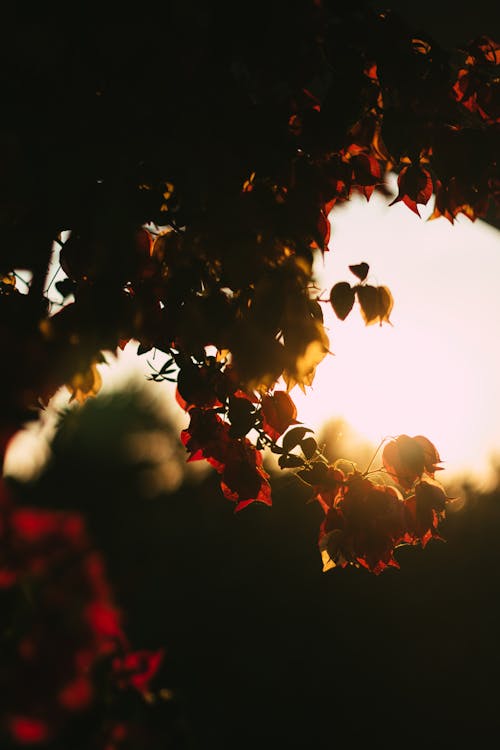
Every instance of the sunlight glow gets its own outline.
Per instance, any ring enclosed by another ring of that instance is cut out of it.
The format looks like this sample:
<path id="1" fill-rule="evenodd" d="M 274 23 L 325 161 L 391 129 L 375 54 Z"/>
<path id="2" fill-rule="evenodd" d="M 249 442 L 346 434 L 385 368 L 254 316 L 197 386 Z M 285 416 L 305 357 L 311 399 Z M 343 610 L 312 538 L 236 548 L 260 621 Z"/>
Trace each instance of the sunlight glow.
<path id="1" fill-rule="evenodd" d="M 460 217 L 452 226 L 445 218 L 425 221 L 432 212 L 432 200 L 418 217 L 400 203 L 389 208 L 390 199 L 374 194 L 369 202 L 357 196 L 331 213 L 332 235 L 330 250 L 317 270 L 322 299 L 328 300 L 330 287 L 338 281 L 358 282 L 347 266 L 365 261 L 370 265 L 367 283 L 389 286 L 395 299 L 390 324 L 365 326 L 357 303 L 345 321 L 337 320 L 329 303 L 322 305 L 332 353 L 318 368 L 315 380 L 306 397 L 296 388 L 292 394 L 301 419 L 316 430 L 332 417 L 341 417 L 375 444 L 390 434 L 424 434 L 438 446 L 448 476 L 461 476 L 469 472 L 485 484 L 495 477 L 494 465 L 500 452 L 500 398 L 498 390 L 500 358 L 496 340 L 500 311 L 500 232 L 483 222 Z"/>
<path id="2" fill-rule="evenodd" d="M 316 272 L 331 353 L 319 364 L 312 387 L 306 387 L 306 395 L 296 386 L 290 394 L 297 406 L 299 420 L 317 432 L 337 418 L 349 426 L 351 432 L 375 446 L 388 436 L 425 434 L 438 447 L 445 468 L 440 477 L 443 481 L 466 478 L 486 490 L 498 481 L 500 461 L 500 350 L 496 344 L 497 326 L 500 319 L 500 232 L 479 220 L 474 223 L 461 215 L 452 226 L 445 218 L 427 221 L 434 206 L 421 207 L 421 219 L 400 203 L 389 207 L 391 199 L 374 193 L 369 202 L 357 195 L 331 213 L 332 235 L 329 252 L 318 263 Z M 370 267 L 367 283 L 389 286 L 395 300 L 390 324 L 365 326 L 357 302 L 345 321 L 337 319 L 328 300 L 331 286 L 338 281 L 358 282 L 348 266 L 366 261 Z M 105 354 L 109 364 L 97 366 L 103 378 L 103 392 L 124 387 L 139 379 L 143 384 L 153 367 L 161 367 L 163 354 L 152 351 L 137 357 L 137 342 L 130 342 L 123 351 Z M 46 458 L 51 430 L 50 419 L 43 429 L 33 425 L 12 444 L 5 467 L 14 474 L 27 475 L 38 470 Z M 175 384 L 146 381 L 152 396 L 180 430 L 186 426 L 186 416 L 175 403 Z M 56 410 L 68 404 L 69 392 L 63 387 L 50 404 Z M 42 434 L 46 444 L 40 445 Z"/>

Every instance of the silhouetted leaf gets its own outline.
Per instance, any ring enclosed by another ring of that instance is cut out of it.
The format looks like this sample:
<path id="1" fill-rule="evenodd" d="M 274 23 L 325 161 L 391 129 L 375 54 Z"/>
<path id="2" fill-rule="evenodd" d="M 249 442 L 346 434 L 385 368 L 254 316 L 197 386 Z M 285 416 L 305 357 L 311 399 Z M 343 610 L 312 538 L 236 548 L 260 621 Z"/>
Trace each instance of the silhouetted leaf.
<path id="1" fill-rule="evenodd" d="M 281 468 L 296 468 L 304 466 L 304 459 L 301 457 L 294 454 L 284 454 L 278 459 L 278 463 Z"/>
<path id="2" fill-rule="evenodd" d="M 230 436 L 236 438 L 243 437 L 255 426 L 256 416 L 255 407 L 253 403 L 246 398 L 230 397 L 228 415 L 231 425 L 229 432 Z"/>
<path id="3" fill-rule="evenodd" d="M 300 444 L 304 437 L 308 432 L 312 432 L 311 428 L 301 427 L 295 427 L 288 431 L 284 436 L 282 442 L 283 449 L 288 453 L 294 448 Z"/>
<path id="4" fill-rule="evenodd" d="M 276 444 L 274 443 L 273 443 L 270 448 L 272 453 L 278 454 L 282 454 L 284 453 L 284 449 Z M 263 446 L 262 442 L 260 441 L 262 445 Z"/>
<path id="5" fill-rule="evenodd" d="M 298 476 L 304 481 L 311 485 L 320 485 L 325 479 L 328 473 L 328 465 L 322 461 L 316 461 L 309 467 L 304 468 L 302 471 L 298 472 Z"/>
<path id="6" fill-rule="evenodd" d="M 76 287 L 76 283 L 70 278 L 66 278 L 54 283 L 57 290 L 62 296 L 65 299 L 75 292 Z"/>
<path id="7" fill-rule="evenodd" d="M 337 282 L 332 288 L 330 292 L 330 301 L 336 315 L 340 320 L 344 320 L 352 309 L 355 299 L 355 294 L 353 289 L 348 282 Z"/>
<path id="8" fill-rule="evenodd" d="M 313 437 L 308 437 L 300 441 L 300 447 L 305 456 L 308 461 L 313 457 L 316 452 L 318 447 L 317 442 Z"/>
<path id="9" fill-rule="evenodd" d="M 364 281 L 368 274 L 369 270 L 369 266 L 365 261 L 359 264 L 349 265 L 349 270 L 362 281 Z"/>

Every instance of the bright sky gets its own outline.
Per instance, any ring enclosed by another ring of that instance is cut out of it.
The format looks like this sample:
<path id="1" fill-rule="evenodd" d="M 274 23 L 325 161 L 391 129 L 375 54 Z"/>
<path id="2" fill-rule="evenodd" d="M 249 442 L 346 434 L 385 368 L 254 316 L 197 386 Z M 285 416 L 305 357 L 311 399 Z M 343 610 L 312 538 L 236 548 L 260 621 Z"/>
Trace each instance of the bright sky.
<path id="1" fill-rule="evenodd" d="M 294 390 L 293 396 L 305 420 L 317 429 L 328 414 L 343 417 L 358 431 L 376 444 L 387 435 L 424 434 L 436 444 L 447 470 L 439 478 L 470 474 L 483 485 L 496 478 L 491 457 L 500 456 L 500 350 L 497 342 L 500 319 L 500 232 L 482 222 L 461 217 L 452 225 L 444 218 L 426 222 L 432 210 L 431 204 L 420 208 L 422 220 L 401 203 L 388 207 L 390 200 L 374 194 L 368 203 L 358 195 L 332 213 L 332 238 L 323 268 L 319 269 L 326 299 L 335 281 L 357 282 L 347 266 L 365 261 L 371 266 L 367 282 L 390 287 L 395 301 L 391 319 L 392 324 L 364 326 L 357 303 L 345 321 L 338 320 L 328 305 L 323 306 L 333 355 L 320 365 L 307 399 Z"/>
<path id="2" fill-rule="evenodd" d="M 468 475 L 478 485 L 485 487 L 497 480 L 494 458 L 500 459 L 500 348 L 497 343 L 500 315 L 500 232 L 483 223 L 460 217 L 453 226 L 445 219 L 426 221 L 433 206 L 421 207 L 422 220 L 401 204 L 388 207 L 390 199 L 374 194 L 368 203 L 363 196 L 353 196 L 350 201 L 332 212 L 332 240 L 324 264 L 317 267 L 324 299 L 328 299 L 330 287 L 337 281 L 357 282 L 347 266 L 365 261 L 371 266 L 367 282 L 390 287 L 395 301 L 390 324 L 364 326 L 357 303 L 345 321 L 337 320 L 328 302 L 323 307 L 333 356 L 328 356 L 318 367 L 316 378 L 306 397 L 296 387 L 291 394 L 298 407 L 300 420 L 317 431 L 329 419 L 342 418 L 360 434 L 377 445 L 386 435 L 423 434 L 436 444 L 446 470 L 439 475 L 442 481 Z M 105 389 L 118 387 L 132 375 L 144 378 L 153 352 L 137 357 L 135 344 L 131 343 L 110 367 L 101 367 Z M 19 441 L 8 464 L 12 468 L 41 451 L 34 429 L 26 442 Z M 148 383 L 152 392 L 172 403 L 171 416 L 185 426 L 185 416 L 173 401 L 171 384 Z M 57 397 L 59 406 L 67 399 L 64 392 Z"/>

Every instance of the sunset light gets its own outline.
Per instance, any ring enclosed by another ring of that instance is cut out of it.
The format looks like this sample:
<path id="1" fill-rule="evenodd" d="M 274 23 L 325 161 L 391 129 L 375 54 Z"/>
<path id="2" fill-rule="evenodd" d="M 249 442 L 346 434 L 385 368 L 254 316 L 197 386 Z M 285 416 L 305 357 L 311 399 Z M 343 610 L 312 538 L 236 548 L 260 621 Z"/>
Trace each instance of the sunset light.
<path id="1" fill-rule="evenodd" d="M 500 319 L 500 296 L 497 291 L 500 277 L 499 231 L 481 221 L 472 222 L 460 215 L 453 225 L 444 218 L 428 221 L 433 202 L 419 207 L 421 219 L 400 203 L 389 207 L 390 198 L 374 194 L 369 202 L 357 195 L 331 213 L 332 235 L 324 261 L 319 260 L 316 271 L 331 353 L 318 366 L 313 384 L 304 394 L 296 385 L 291 391 L 301 422 L 318 431 L 331 420 L 342 419 L 363 439 L 377 446 L 385 437 L 402 433 L 428 435 L 439 447 L 444 469 L 443 480 L 467 476 L 485 487 L 496 482 L 496 461 L 500 453 L 500 402 L 496 391 L 500 370 L 500 356 L 494 342 L 496 320 Z M 370 264 L 366 283 L 389 286 L 395 300 L 389 323 L 365 326 L 357 301 L 345 321 L 337 319 L 328 300 L 331 286 L 342 279 L 356 285 L 357 281 L 348 266 L 363 262 Z M 152 352 L 137 357 L 137 344 L 132 342 L 115 357 L 107 356 L 109 364 L 98 365 L 103 378 L 103 392 L 124 386 L 131 377 L 144 379 L 152 373 L 151 364 L 162 363 L 163 354 Z M 11 472 L 29 474 L 32 461 L 43 461 L 47 448 L 32 429 L 12 443 L 7 466 Z M 172 384 L 147 381 L 152 396 L 161 400 L 181 429 L 187 418 L 174 401 Z M 54 401 L 58 406 L 68 402 L 68 392 L 63 388 Z"/>
<path id="2" fill-rule="evenodd" d="M 312 0 L 238 3 L 172 0 L 157 20 L 139 13 L 110 27 L 80 13 L 68 23 L 8 24 L 1 48 L 4 116 L 0 132 L 0 598 L 0 750 L 207 750 L 318 748 L 346 742 L 356 748 L 385 746 L 388 737 L 412 745 L 489 747 L 499 728 L 498 691 L 500 608 L 500 193 L 499 189 L 500 61 L 498 13 L 477 0 L 465 11 L 457 3 Z"/>
<path id="3" fill-rule="evenodd" d="M 316 378 L 306 397 L 297 389 L 292 393 L 302 419 L 315 429 L 334 416 L 343 417 L 360 434 L 376 444 L 386 436 L 400 433 L 429 435 L 439 446 L 447 477 L 469 473 L 488 483 L 500 446 L 500 405 L 497 388 L 500 371 L 500 358 L 494 341 L 500 312 L 499 280 L 500 276 L 499 231 L 480 221 L 472 222 L 461 215 L 452 226 L 446 219 L 426 220 L 432 212 L 432 201 L 420 209 L 421 219 L 401 204 L 389 207 L 390 199 L 375 194 L 367 204 L 364 197 L 353 196 L 349 203 L 331 212 L 332 236 L 324 264 L 317 265 L 322 298 L 327 299 L 331 285 L 340 280 L 358 282 L 347 266 L 364 261 L 370 265 L 367 283 L 389 286 L 395 301 L 389 324 L 365 326 L 357 302 L 344 322 L 336 318 L 329 303 L 322 305 L 332 353 L 318 368 Z"/>

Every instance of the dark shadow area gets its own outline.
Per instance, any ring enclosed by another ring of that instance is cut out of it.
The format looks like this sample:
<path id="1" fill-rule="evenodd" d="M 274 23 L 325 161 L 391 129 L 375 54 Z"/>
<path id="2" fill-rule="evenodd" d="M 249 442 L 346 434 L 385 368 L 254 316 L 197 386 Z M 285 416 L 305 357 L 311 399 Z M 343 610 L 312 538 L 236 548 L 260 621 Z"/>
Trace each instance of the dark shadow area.
<path id="1" fill-rule="evenodd" d="M 397 740 L 407 745 L 425 741 L 455 743 L 467 736 L 477 742 L 498 732 L 500 593 L 499 565 L 500 493 L 480 497 L 471 492 L 462 511 L 449 515 L 444 530 L 447 542 L 431 541 L 425 549 L 404 547 L 396 555 L 402 567 L 377 576 L 352 568 L 323 573 L 316 541 L 322 514 L 317 503 L 307 503 L 307 491 L 287 472 L 273 477 L 274 507 L 255 504 L 235 515 L 232 504 L 221 496 L 216 472 L 197 483 L 185 483 L 178 491 L 146 498 L 139 492 L 138 469 L 120 458 L 111 435 L 92 453 L 91 431 L 80 431 L 75 420 L 70 431 L 60 433 L 53 461 L 35 485 L 22 491 L 25 503 L 48 502 L 84 510 L 96 543 L 102 549 L 119 604 L 125 612 L 127 632 L 136 647 L 167 650 L 161 681 L 174 692 L 175 701 L 157 712 L 169 728 L 169 741 L 155 747 L 224 748 L 309 748 L 338 743 L 347 737 L 351 745 L 376 747 Z M 108 421 L 124 432 L 127 412 L 134 419 L 130 399 L 124 399 L 125 413 Z"/>
<path id="2" fill-rule="evenodd" d="M 488 34 L 494 36 L 500 32 L 500 8 L 487 0 L 478 0 L 468 12 L 464 12 L 454 1 L 448 0 L 444 2 L 434 3 L 430 0 L 423 0 L 417 3 L 409 3 L 404 0 L 395 0 L 389 5 L 370 1 L 368 6 L 377 10 L 386 7 L 399 14 L 416 32 L 425 30 L 427 37 L 430 33 L 437 43 L 449 49 L 457 48 L 464 45 L 472 39 Z"/>

